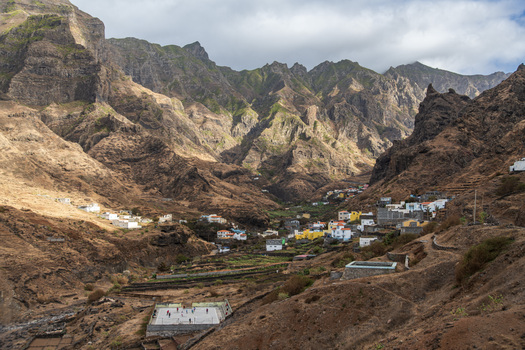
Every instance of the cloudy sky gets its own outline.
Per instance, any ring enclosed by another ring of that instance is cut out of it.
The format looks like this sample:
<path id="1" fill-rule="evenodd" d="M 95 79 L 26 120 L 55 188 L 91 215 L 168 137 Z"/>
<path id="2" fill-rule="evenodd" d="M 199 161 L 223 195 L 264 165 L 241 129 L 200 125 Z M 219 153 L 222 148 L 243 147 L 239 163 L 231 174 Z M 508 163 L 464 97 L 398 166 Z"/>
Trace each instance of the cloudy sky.
<path id="1" fill-rule="evenodd" d="M 519 0 L 265 0 L 69 0 L 82 10 L 105 21 L 107 38 L 135 37 L 163 45 L 175 44 L 180 47 L 198 40 L 217 64 L 231 67 L 237 70 L 257 68 L 274 61 L 286 63 L 290 66 L 298 62 L 310 69 L 322 62 L 349 59 L 381 73 L 393 66 L 419 61 L 430 66 L 465 74 L 489 74 L 496 71 L 513 72 L 525 59 L 525 1 Z"/>

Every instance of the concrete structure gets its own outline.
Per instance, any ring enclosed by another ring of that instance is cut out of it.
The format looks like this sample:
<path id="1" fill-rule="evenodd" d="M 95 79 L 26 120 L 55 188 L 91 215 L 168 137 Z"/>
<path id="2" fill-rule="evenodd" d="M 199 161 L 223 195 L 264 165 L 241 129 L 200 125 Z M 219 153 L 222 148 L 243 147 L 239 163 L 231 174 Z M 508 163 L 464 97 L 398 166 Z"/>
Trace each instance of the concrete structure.
<path id="1" fill-rule="evenodd" d="M 278 236 L 279 234 L 279 232 L 274 230 L 269 229 L 265 231 L 262 234 L 263 237 L 271 236 L 275 235 Z"/>
<path id="2" fill-rule="evenodd" d="M 180 334 L 192 333 L 208 329 L 219 324 L 232 314 L 232 309 L 227 300 L 221 302 L 193 303 L 191 307 L 185 307 L 180 303 L 159 303 L 155 305 L 155 308 L 147 328 L 146 336 L 160 336 L 169 337 Z"/>
<path id="3" fill-rule="evenodd" d="M 423 230 L 423 228 L 430 222 L 426 221 L 407 220 L 402 223 L 398 225 L 401 234 L 405 234 L 409 233 L 416 234 L 420 234 Z"/>
<path id="4" fill-rule="evenodd" d="M 346 221 L 350 219 L 350 212 L 346 211 L 342 211 L 338 212 L 338 220 L 341 221 Z"/>
<path id="5" fill-rule="evenodd" d="M 354 261 L 349 264 L 345 266 L 345 270 L 342 277 L 343 280 L 347 280 L 378 275 L 395 273 L 397 262 L 381 262 L 359 261 Z"/>
<path id="6" fill-rule="evenodd" d="M 100 212 L 100 207 L 98 204 L 94 203 L 91 203 L 93 204 L 82 206 L 78 206 L 78 209 L 88 212 L 91 212 L 96 213 Z"/>
<path id="7" fill-rule="evenodd" d="M 295 235 L 296 240 L 306 239 L 310 240 L 314 240 L 318 238 L 326 236 L 325 235 L 325 231 L 319 230 L 310 230 L 308 229 Z"/>
<path id="8" fill-rule="evenodd" d="M 270 252 L 271 251 L 282 250 L 283 245 L 282 240 L 278 239 L 271 239 L 266 241 L 266 251 Z"/>
<path id="9" fill-rule="evenodd" d="M 102 214 L 101 213 L 101 217 L 107 220 L 113 221 L 114 220 L 118 220 L 118 214 L 114 213 L 106 212 Z"/>
<path id="10" fill-rule="evenodd" d="M 362 247 L 370 246 L 370 244 L 374 241 L 378 239 L 377 237 L 360 237 L 359 240 L 359 246 Z"/>
<path id="11" fill-rule="evenodd" d="M 334 229 L 333 229 L 330 234 L 331 238 L 338 239 L 336 240 L 348 241 L 352 239 L 353 233 L 351 229 L 349 228 L 339 227 Z"/>
<path id="12" fill-rule="evenodd" d="M 126 229 L 138 229 L 143 227 L 141 226 L 140 226 L 138 222 L 126 220 L 113 220 L 112 223 L 115 226 Z"/>
<path id="13" fill-rule="evenodd" d="M 56 198 L 56 201 L 59 202 L 63 204 L 70 205 L 71 203 L 71 199 L 69 198 Z"/>
<path id="14" fill-rule="evenodd" d="M 520 172 L 525 171 L 525 158 L 521 158 L 521 159 L 517 161 L 512 165 L 509 168 L 509 172 L 511 173 L 516 172 Z"/>
<path id="15" fill-rule="evenodd" d="M 159 223 L 171 222 L 173 221 L 173 217 L 172 214 L 165 214 L 167 215 L 162 215 L 164 216 L 159 217 L 158 223 L 161 224 Z"/>
<path id="16" fill-rule="evenodd" d="M 224 224 L 228 221 L 227 220 L 215 214 L 210 214 L 212 215 L 205 215 L 201 216 L 201 219 L 206 221 L 210 223 L 215 223 Z"/>

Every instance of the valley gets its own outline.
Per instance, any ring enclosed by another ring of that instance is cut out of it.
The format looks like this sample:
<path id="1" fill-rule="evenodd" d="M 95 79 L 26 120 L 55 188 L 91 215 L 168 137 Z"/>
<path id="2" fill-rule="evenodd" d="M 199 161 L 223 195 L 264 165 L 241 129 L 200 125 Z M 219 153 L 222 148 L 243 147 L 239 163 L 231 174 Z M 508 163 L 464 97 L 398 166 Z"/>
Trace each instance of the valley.
<path id="1" fill-rule="evenodd" d="M 239 71 L 217 65 L 198 42 L 183 46 L 162 46 L 133 38 L 105 39 L 104 24 L 65 0 L 0 0 L 0 348 L 5 349 L 334 349 L 516 349 L 525 347 L 525 319 L 523 275 L 525 236 L 525 173 L 508 169 L 525 156 L 525 65 L 514 72 L 467 76 L 425 66 L 418 62 L 392 68 L 381 74 L 348 60 L 321 63 L 310 70 L 298 63 L 290 67 L 277 61 L 256 69 Z"/>

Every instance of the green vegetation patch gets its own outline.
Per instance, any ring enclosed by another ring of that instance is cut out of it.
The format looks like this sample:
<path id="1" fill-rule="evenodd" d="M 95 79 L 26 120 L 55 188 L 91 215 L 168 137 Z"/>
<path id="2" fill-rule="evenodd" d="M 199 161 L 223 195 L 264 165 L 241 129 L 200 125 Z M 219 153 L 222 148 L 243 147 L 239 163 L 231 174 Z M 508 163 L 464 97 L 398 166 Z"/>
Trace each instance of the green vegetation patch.
<path id="1" fill-rule="evenodd" d="M 500 184 L 496 190 L 496 194 L 499 196 L 505 196 L 516 193 L 520 193 L 525 191 L 525 184 L 521 182 L 519 178 L 515 176 L 506 176 L 501 179 L 501 183 Z"/>
<path id="2" fill-rule="evenodd" d="M 509 237 L 494 237 L 486 240 L 479 244 L 472 247 L 464 254 L 463 258 L 456 268 L 455 273 L 456 283 L 461 284 L 467 281 L 470 276 L 481 270 L 490 262 L 497 258 L 513 241 L 513 239 Z"/>

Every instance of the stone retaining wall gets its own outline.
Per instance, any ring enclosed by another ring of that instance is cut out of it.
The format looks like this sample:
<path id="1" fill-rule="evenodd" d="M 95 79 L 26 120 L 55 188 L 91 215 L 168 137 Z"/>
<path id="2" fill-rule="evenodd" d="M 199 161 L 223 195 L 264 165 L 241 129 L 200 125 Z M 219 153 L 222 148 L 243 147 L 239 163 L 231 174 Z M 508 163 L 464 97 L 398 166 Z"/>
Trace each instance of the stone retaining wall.
<path id="1" fill-rule="evenodd" d="M 154 336 L 170 337 L 174 335 L 183 334 L 193 333 L 199 331 L 206 330 L 212 327 L 216 326 L 216 324 L 180 324 L 176 325 L 148 325 L 146 335 L 147 337 Z"/>
<path id="2" fill-rule="evenodd" d="M 433 249 L 440 250 L 451 251 L 455 251 L 459 249 L 455 247 L 450 247 L 439 245 L 436 241 L 436 236 L 433 236 L 432 241 L 432 245 Z"/>

